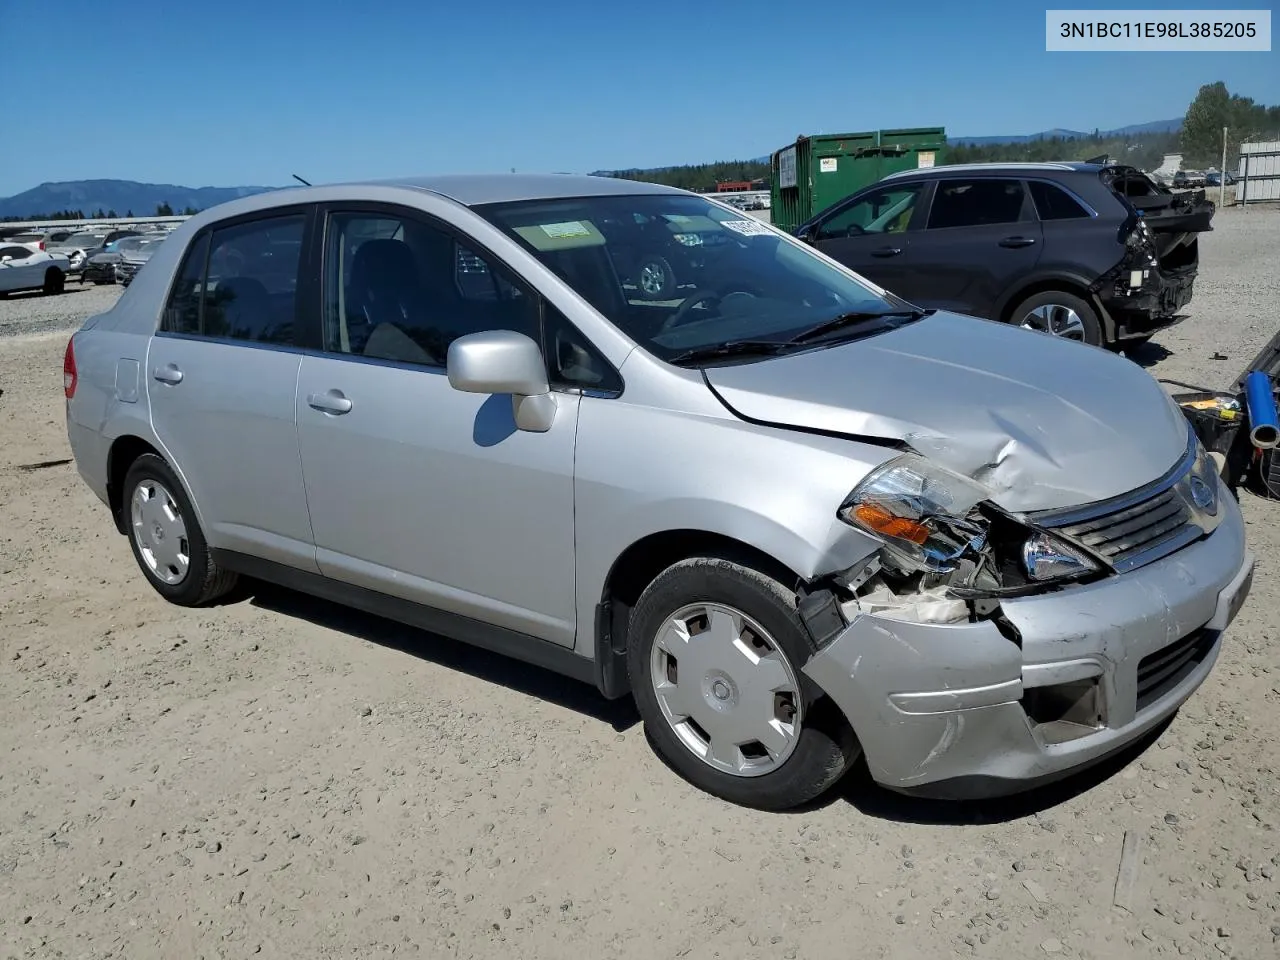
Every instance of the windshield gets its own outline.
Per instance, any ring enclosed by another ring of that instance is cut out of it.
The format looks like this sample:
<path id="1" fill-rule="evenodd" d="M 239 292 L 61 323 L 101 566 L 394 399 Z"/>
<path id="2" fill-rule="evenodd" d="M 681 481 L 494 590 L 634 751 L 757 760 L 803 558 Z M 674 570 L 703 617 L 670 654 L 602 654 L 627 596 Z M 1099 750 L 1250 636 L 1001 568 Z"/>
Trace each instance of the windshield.
<path id="1" fill-rule="evenodd" d="M 148 243 L 152 242 L 149 238 L 135 236 L 120 239 L 112 244 L 117 251 L 121 253 L 135 252 Z"/>
<path id="2" fill-rule="evenodd" d="M 521 244 L 641 346 L 664 360 L 677 360 L 687 354 L 743 341 L 781 343 L 834 319 L 854 314 L 874 317 L 911 309 L 910 305 L 848 275 L 756 219 L 695 196 L 675 194 L 558 199 L 483 205 L 476 210 Z"/>

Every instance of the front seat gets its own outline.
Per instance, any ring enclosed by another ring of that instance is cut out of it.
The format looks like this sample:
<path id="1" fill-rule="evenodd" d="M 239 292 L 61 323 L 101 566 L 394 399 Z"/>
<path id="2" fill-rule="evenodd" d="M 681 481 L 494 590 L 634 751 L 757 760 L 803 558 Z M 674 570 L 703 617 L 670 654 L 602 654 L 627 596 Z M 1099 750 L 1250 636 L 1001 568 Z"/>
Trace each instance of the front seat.
<path id="1" fill-rule="evenodd" d="M 264 285 L 254 278 L 239 276 L 219 278 L 206 299 L 206 333 L 215 336 L 223 336 L 252 341 L 271 342 L 281 331 L 277 330 L 270 297 Z"/>
<path id="2" fill-rule="evenodd" d="M 421 281 L 417 263 L 410 248 L 401 240 L 379 239 L 365 242 L 358 247 L 353 258 L 346 296 L 347 329 L 351 352 L 384 359 L 435 363 L 443 361 L 433 356 L 409 335 L 426 327 L 430 304 L 430 299 Z"/>

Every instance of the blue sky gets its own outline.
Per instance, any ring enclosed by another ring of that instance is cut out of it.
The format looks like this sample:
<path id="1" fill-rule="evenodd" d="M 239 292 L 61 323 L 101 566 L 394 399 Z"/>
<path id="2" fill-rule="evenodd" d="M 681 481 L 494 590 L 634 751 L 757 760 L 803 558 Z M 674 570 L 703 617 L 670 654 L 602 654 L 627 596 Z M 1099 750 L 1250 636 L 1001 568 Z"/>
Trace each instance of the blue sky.
<path id="1" fill-rule="evenodd" d="M 1073 54 L 1044 52 L 1044 3 L 937 0 L 885 3 L 680 2 L 600 3 L 577 0 L 438 2 L 431 0 L 255 0 L 138 0 L 105 4 L 100 0 L 27 0 L 0 9 L 0 64 L 22 94 L 0 100 L 0 197 L 20 192 L 48 180 L 115 178 L 194 185 L 285 184 L 294 171 L 315 182 L 421 173 L 518 170 L 574 171 L 754 157 L 805 134 L 941 124 L 953 135 L 1025 133 L 1053 127 L 1104 128 L 1180 116 L 1201 83 L 1224 80 L 1230 90 L 1270 104 L 1280 102 L 1280 53 Z"/>

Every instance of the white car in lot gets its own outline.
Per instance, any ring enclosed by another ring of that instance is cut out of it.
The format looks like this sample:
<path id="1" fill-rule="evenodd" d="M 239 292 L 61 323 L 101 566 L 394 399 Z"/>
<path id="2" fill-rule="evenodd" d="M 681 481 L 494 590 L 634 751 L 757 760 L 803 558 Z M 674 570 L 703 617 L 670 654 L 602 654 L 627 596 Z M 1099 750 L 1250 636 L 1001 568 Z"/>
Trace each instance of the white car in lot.
<path id="1" fill-rule="evenodd" d="M 58 294 L 63 291 L 70 260 L 64 255 L 35 250 L 20 244 L 2 244 L 0 248 L 0 297 L 11 292 L 30 290 L 42 290 L 47 294 Z"/>

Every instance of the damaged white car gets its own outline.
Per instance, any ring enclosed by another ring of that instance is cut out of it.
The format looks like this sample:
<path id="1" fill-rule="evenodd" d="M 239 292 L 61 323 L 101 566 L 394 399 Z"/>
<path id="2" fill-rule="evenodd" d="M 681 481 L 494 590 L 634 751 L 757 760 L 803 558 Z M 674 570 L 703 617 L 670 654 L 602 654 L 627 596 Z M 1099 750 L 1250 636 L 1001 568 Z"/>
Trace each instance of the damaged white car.
<path id="1" fill-rule="evenodd" d="M 1094 763 L 1137 739 L 1175 711 L 1207 677 L 1254 570 L 1239 510 L 1179 409 L 1144 370 L 1103 350 L 974 318 L 919 310 L 779 231 L 703 197 L 663 187 L 589 176 L 487 176 L 302 188 L 247 198 L 195 215 L 170 237 L 109 313 L 91 319 L 68 345 L 64 367 L 69 435 L 81 475 L 108 506 L 150 584 L 175 604 L 207 604 L 246 574 L 319 594 L 591 681 L 608 697 L 633 696 L 658 752 L 690 782 L 734 802 L 779 810 L 809 801 L 833 785 L 861 753 L 876 781 L 894 789 L 970 797 L 1025 788 Z M 694 285 L 658 302 L 625 281 L 606 225 L 656 220 L 688 228 L 672 236 L 717 241 Z"/>

